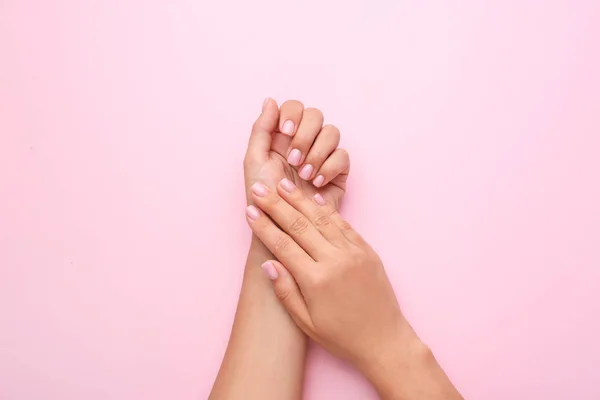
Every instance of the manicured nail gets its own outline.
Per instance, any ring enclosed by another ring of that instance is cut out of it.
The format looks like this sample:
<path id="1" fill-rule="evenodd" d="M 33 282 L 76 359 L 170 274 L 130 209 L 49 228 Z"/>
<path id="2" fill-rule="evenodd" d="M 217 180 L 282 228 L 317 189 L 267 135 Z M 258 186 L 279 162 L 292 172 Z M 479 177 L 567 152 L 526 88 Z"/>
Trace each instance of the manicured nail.
<path id="1" fill-rule="evenodd" d="M 324 199 L 319 193 L 316 193 L 313 197 L 316 203 L 322 206 L 326 205 L 326 201 Z"/>
<path id="2" fill-rule="evenodd" d="M 301 169 L 299 173 L 299 176 L 303 179 L 307 180 L 311 177 L 313 170 L 313 168 L 311 164 L 305 164 Z"/>
<path id="3" fill-rule="evenodd" d="M 294 122 L 290 120 L 286 120 L 283 124 L 281 129 L 281 133 L 285 134 L 289 136 L 293 136 L 294 130 Z"/>
<path id="4" fill-rule="evenodd" d="M 313 181 L 314 186 L 319 187 L 321 187 L 323 184 L 325 180 L 324 176 L 322 175 L 318 175 Z"/>
<path id="5" fill-rule="evenodd" d="M 252 220 L 255 220 L 259 218 L 260 214 L 258 210 L 255 206 L 251 205 L 247 207 L 246 212 L 247 216 Z"/>
<path id="6" fill-rule="evenodd" d="M 262 107 L 262 111 L 263 113 L 270 99 L 268 96 L 264 101 Z"/>
<path id="7" fill-rule="evenodd" d="M 285 178 L 281 180 L 280 183 L 282 187 L 286 192 L 290 193 L 294 191 L 296 187 L 293 182 L 286 178 Z"/>
<path id="8" fill-rule="evenodd" d="M 267 195 L 268 191 L 265 186 L 260 183 L 257 182 L 252 185 L 251 189 L 254 194 L 260 197 L 265 197 L 263 196 Z"/>
<path id="9" fill-rule="evenodd" d="M 274 280 L 278 278 L 278 273 L 273 263 L 268 261 L 262 264 L 262 268 L 267 277 L 271 280 Z"/>
<path id="10" fill-rule="evenodd" d="M 298 166 L 300 163 L 302 155 L 299 149 L 294 149 L 289 153 L 287 161 L 290 165 L 294 166 Z"/>

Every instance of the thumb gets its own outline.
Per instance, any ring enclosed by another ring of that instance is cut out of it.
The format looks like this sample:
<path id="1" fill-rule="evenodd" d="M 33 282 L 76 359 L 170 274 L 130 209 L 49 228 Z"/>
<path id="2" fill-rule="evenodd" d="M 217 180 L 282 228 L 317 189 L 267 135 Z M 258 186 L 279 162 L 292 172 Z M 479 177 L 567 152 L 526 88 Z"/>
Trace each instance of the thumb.
<path id="1" fill-rule="evenodd" d="M 310 334 L 313 330 L 312 328 L 313 324 L 304 298 L 295 280 L 283 265 L 277 261 L 269 260 L 262 264 L 263 270 L 267 276 L 272 281 L 275 294 L 284 307 L 292 317 L 296 323 L 305 333 Z"/>
<path id="2" fill-rule="evenodd" d="M 247 156 L 252 159 L 260 161 L 265 160 L 268 155 L 271 145 L 272 134 L 277 128 L 279 117 L 279 109 L 276 101 L 268 97 L 264 102 L 262 112 L 254 124 L 251 133 L 247 152 Z"/>

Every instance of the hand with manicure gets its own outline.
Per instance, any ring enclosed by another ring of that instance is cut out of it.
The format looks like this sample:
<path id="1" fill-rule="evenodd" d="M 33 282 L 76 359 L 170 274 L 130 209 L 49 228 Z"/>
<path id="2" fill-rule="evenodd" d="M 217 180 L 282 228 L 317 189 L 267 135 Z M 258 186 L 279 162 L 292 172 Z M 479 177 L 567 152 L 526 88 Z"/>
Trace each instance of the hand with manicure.
<path id="1" fill-rule="evenodd" d="M 319 193 L 310 195 L 285 177 L 273 190 L 258 181 L 251 186 L 253 205 L 247 206 L 247 220 L 253 232 L 276 258 L 263 263 L 262 268 L 273 284 L 274 292 L 298 326 L 311 338 L 333 354 L 351 362 L 370 380 L 383 399 L 462 399 L 429 350 L 419 339 L 400 310 L 395 294 L 379 257 L 367 243 Z"/>
<path id="2" fill-rule="evenodd" d="M 337 208 L 346 188 L 346 182 L 350 166 L 349 154 L 339 147 L 340 133 L 336 126 L 328 125 L 323 126 L 324 118 L 320 110 L 313 108 L 305 108 L 301 102 L 292 100 L 283 103 L 280 110 L 275 100 L 267 98 L 263 105 L 262 113 L 254 124 L 244 162 L 244 168 L 248 202 L 251 203 L 250 186 L 255 182 L 260 182 L 273 189 L 281 179 L 286 178 L 302 189 L 310 197 L 319 191 L 323 197 Z"/>

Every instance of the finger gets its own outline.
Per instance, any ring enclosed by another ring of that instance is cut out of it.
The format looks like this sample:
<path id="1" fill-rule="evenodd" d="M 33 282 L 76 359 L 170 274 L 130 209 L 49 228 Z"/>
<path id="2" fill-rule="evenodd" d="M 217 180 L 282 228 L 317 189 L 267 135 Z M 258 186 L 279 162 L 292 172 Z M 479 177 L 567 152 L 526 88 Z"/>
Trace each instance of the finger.
<path id="1" fill-rule="evenodd" d="M 267 157 L 271 146 L 272 134 L 277 128 L 277 124 L 279 117 L 279 111 L 276 103 L 273 99 L 267 98 L 263 104 L 262 112 L 254 124 L 252 128 L 246 155 L 247 160 L 264 161 Z"/>
<path id="2" fill-rule="evenodd" d="M 305 196 L 301 189 L 297 187 L 288 179 L 284 179 L 279 182 L 277 189 L 278 192 L 284 200 L 305 216 L 329 242 L 339 247 L 348 241 L 341 232 L 329 215 L 335 211 L 332 207 L 326 207 L 316 201 L 323 200 L 322 196 L 310 198 Z"/>
<path id="3" fill-rule="evenodd" d="M 297 166 L 301 165 L 314 142 L 322 127 L 323 121 L 323 115 L 320 110 L 313 108 L 307 108 L 303 113 L 301 122 L 293 139 L 290 145 L 290 151 L 288 155 L 287 160 L 290 165 Z"/>
<path id="4" fill-rule="evenodd" d="M 314 143 L 310 149 L 302 167 L 299 170 L 299 175 L 302 179 L 307 180 L 315 178 L 317 173 L 326 159 L 333 153 L 339 144 L 340 138 L 340 132 L 335 126 L 329 125 L 325 125 L 316 138 Z"/>
<path id="5" fill-rule="evenodd" d="M 346 187 L 346 183 L 350 168 L 350 159 L 348 153 L 344 149 L 338 148 L 325 160 L 313 181 L 314 186 L 318 187 L 322 187 L 330 183 L 334 184 L 344 190 Z"/>
<path id="6" fill-rule="evenodd" d="M 304 332 L 308 334 L 314 331 L 312 322 L 307 305 L 299 287 L 294 278 L 282 264 L 274 260 L 269 260 L 262 264 L 262 268 L 266 275 L 272 282 L 275 295 L 297 324 Z"/>
<path id="7" fill-rule="evenodd" d="M 255 204 L 267 214 L 303 249 L 314 259 L 319 258 L 331 245 L 321 234 L 313 224 L 303 215 L 282 198 L 278 193 L 259 183 L 255 183 L 251 188 L 253 195 L 252 197 Z"/>
<path id="8" fill-rule="evenodd" d="M 350 242 L 357 246 L 362 246 L 366 243 L 360 234 L 355 230 L 353 228 L 350 223 L 343 218 L 337 211 L 336 211 L 329 216 L 334 222 L 342 233 L 346 238 Z"/>
<path id="9" fill-rule="evenodd" d="M 256 207 L 252 205 L 247 207 L 246 211 L 247 221 L 253 232 L 270 251 L 293 272 L 295 277 L 301 281 L 303 273 L 310 265 L 314 264 L 314 260 L 288 235 L 275 225 L 273 221 Z"/>
<path id="10" fill-rule="evenodd" d="M 281 105 L 281 109 L 279 121 L 279 131 L 284 134 L 290 136 L 294 136 L 299 126 L 301 120 L 303 116 L 304 106 L 302 103 L 296 100 L 290 100 L 285 102 Z"/>
<path id="11" fill-rule="evenodd" d="M 327 214 L 333 223 L 335 224 L 339 231 L 347 240 L 355 245 L 360 246 L 364 245 L 366 243 L 360 234 L 354 230 L 350 224 L 341 216 L 334 205 L 326 201 L 321 194 L 317 193 L 312 197 L 316 204 L 323 208 L 323 213 Z"/>

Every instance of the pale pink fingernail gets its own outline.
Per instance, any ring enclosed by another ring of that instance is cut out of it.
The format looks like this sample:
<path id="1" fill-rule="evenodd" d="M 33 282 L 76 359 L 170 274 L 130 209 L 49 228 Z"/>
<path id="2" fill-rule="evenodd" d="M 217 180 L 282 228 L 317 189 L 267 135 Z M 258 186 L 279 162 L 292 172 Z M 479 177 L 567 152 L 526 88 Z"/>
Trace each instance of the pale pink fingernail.
<path id="1" fill-rule="evenodd" d="M 326 205 L 326 201 L 324 199 L 319 193 L 316 193 L 313 197 L 316 203 L 322 206 Z"/>
<path id="2" fill-rule="evenodd" d="M 302 155 L 299 149 L 293 149 L 288 156 L 287 160 L 290 165 L 294 166 L 298 166 L 300 163 Z"/>
<path id="3" fill-rule="evenodd" d="M 286 120 L 283 124 L 281 128 L 281 133 L 285 134 L 289 136 L 292 136 L 294 132 L 294 122 L 290 120 Z"/>
<path id="4" fill-rule="evenodd" d="M 296 187 L 293 182 L 286 178 L 285 178 L 280 181 L 280 183 L 281 185 L 284 190 L 290 193 L 294 191 Z"/>
<path id="5" fill-rule="evenodd" d="M 262 108 L 263 113 L 270 99 L 268 96 L 264 101 L 262 107 Z"/>
<path id="6" fill-rule="evenodd" d="M 313 181 L 314 186 L 318 187 L 322 186 L 325 180 L 325 179 L 323 175 L 318 175 Z"/>
<path id="7" fill-rule="evenodd" d="M 247 207 L 246 212 L 247 216 L 252 220 L 255 220 L 259 218 L 260 214 L 258 210 L 255 206 L 251 205 Z"/>
<path id="8" fill-rule="evenodd" d="M 313 170 L 313 168 L 311 164 L 305 164 L 301 169 L 299 173 L 299 176 L 303 179 L 307 180 L 311 177 Z"/>
<path id="9" fill-rule="evenodd" d="M 257 182 L 252 185 L 251 189 L 254 194 L 260 197 L 264 197 L 268 192 L 265 186 L 260 183 Z"/>
<path id="10" fill-rule="evenodd" d="M 278 278 L 278 273 L 273 263 L 269 261 L 263 263 L 261 267 L 266 275 L 270 280 L 274 280 Z"/>

